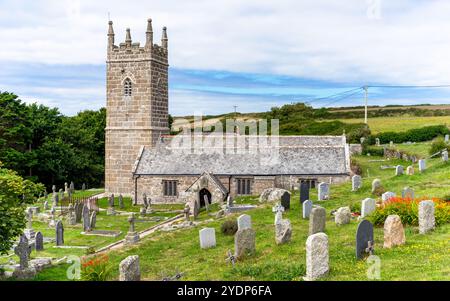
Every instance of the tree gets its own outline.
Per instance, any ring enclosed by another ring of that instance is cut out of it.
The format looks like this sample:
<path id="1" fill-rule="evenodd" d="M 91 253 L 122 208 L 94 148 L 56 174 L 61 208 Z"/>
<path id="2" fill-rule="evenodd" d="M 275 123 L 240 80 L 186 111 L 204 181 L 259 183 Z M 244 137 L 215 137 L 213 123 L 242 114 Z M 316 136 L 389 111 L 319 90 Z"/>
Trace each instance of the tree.
<path id="1" fill-rule="evenodd" d="M 29 180 L 25 180 L 14 171 L 3 168 L 0 161 L 0 254 L 7 254 L 13 245 L 15 239 L 22 234 L 25 226 L 25 209 L 27 204 L 31 204 L 35 196 L 36 195 L 44 190 L 44 186 L 41 184 L 35 184 Z"/>

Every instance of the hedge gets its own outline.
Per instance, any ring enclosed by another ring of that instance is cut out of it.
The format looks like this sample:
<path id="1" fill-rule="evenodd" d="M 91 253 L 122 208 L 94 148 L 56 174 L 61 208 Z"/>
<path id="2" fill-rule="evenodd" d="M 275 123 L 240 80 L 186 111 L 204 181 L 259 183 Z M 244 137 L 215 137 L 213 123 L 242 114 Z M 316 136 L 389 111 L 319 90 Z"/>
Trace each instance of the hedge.
<path id="1" fill-rule="evenodd" d="M 450 132 L 448 128 L 444 125 L 438 125 L 436 126 L 430 126 L 416 129 L 412 129 L 405 132 L 384 132 L 377 135 L 375 137 L 380 139 L 380 144 L 386 144 L 392 141 L 395 143 L 402 143 L 410 141 L 411 142 L 418 142 L 429 141 L 439 136 L 449 134 Z"/>

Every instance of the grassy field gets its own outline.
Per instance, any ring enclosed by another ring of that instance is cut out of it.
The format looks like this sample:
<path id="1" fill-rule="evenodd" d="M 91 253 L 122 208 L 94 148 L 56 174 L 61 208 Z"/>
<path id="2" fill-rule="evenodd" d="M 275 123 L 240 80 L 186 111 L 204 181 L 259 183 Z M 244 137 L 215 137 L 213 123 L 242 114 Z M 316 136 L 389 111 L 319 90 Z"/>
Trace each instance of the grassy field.
<path id="1" fill-rule="evenodd" d="M 419 117 L 405 117 L 385 117 L 369 118 L 368 123 L 371 130 L 372 134 L 376 134 L 382 132 L 386 132 L 390 131 L 397 132 L 401 132 L 413 129 L 427 126 L 438 125 L 445 125 L 450 126 L 450 116 Z M 340 121 L 346 123 L 359 123 L 364 122 L 363 117 L 358 119 L 337 119 Z"/>
<path id="2" fill-rule="evenodd" d="M 291 243 L 279 246 L 275 245 L 274 230 L 274 215 L 271 210 L 272 204 L 267 204 L 257 209 L 247 212 L 252 218 L 253 227 L 257 232 L 256 243 L 257 252 L 255 256 L 238 263 L 234 268 L 225 260 L 227 251 L 235 249 L 233 236 L 226 236 L 219 231 L 223 220 L 216 220 L 194 228 L 179 230 L 167 233 L 157 232 L 141 240 L 139 245 L 115 251 L 109 253 L 109 262 L 113 269 L 112 279 L 118 279 L 118 263 L 129 255 L 140 255 L 142 277 L 147 280 L 160 280 L 166 276 L 171 276 L 179 272 L 184 273 L 182 280 L 301 280 L 305 272 L 305 243 L 308 236 L 308 221 L 302 219 L 298 192 L 294 192 L 291 201 L 292 209 L 283 215 L 289 218 L 293 226 L 293 234 Z M 380 178 L 386 189 L 399 195 L 403 187 L 410 186 L 416 191 L 416 197 L 437 197 L 444 198 L 450 196 L 450 166 L 437 159 L 427 160 L 427 170 L 422 174 L 394 176 L 394 169 L 381 170 L 379 165 L 410 165 L 406 162 L 392 159 L 388 162 L 370 162 L 382 158 L 360 156 L 355 158 L 363 168 L 363 188 L 357 192 L 351 192 L 351 183 L 347 183 L 331 186 L 331 200 L 319 202 L 327 211 L 327 220 L 326 233 L 329 237 L 330 251 L 330 274 L 322 280 L 367 280 L 366 274 L 368 266 L 366 262 L 355 260 L 355 235 L 358 222 L 354 220 L 348 225 L 336 227 L 330 212 L 338 207 L 360 203 L 365 197 L 372 197 L 370 190 L 370 182 L 376 177 Z M 407 244 L 393 249 L 383 249 L 383 228 L 375 227 L 375 254 L 381 258 L 381 280 L 450 280 L 450 224 L 446 224 L 427 235 L 419 235 L 417 227 L 405 226 Z M 198 231 L 205 226 L 216 228 L 217 248 L 202 250 L 199 246 Z M 67 264 L 59 267 L 45 270 L 38 275 L 35 280 L 66 280 Z M 251 197 L 237 201 L 255 203 L 258 197 Z M 317 204 L 317 190 L 312 190 L 311 199 Z M 201 221 L 210 218 L 203 212 Z M 228 218 L 236 218 L 238 213 Z"/>

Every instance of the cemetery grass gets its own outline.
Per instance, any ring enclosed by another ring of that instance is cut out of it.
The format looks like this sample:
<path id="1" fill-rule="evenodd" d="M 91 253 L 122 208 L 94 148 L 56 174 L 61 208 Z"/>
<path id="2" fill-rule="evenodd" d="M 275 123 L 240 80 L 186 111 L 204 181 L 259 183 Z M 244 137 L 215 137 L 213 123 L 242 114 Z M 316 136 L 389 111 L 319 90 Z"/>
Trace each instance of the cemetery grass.
<path id="1" fill-rule="evenodd" d="M 274 215 L 271 210 L 272 204 L 266 204 L 257 209 L 247 212 L 252 218 L 253 227 L 256 231 L 256 255 L 240 262 L 233 268 L 226 260 L 227 251 L 234 249 L 234 236 L 225 236 L 220 231 L 220 226 L 226 218 L 209 222 L 210 217 L 205 212 L 201 213 L 200 220 L 206 222 L 194 228 L 167 232 L 157 232 L 145 238 L 136 246 L 109 252 L 109 260 L 115 271 L 112 280 L 118 280 L 118 266 L 121 260 L 131 255 L 140 255 L 142 279 L 147 280 L 160 280 L 164 277 L 174 275 L 178 272 L 184 273 L 182 280 L 301 280 L 305 273 L 305 243 L 308 236 L 308 221 L 301 219 L 301 209 L 297 190 L 291 197 L 291 208 L 283 217 L 290 219 L 293 227 L 292 242 L 277 247 L 274 237 Z M 415 190 L 417 197 L 444 197 L 450 194 L 450 164 L 445 164 L 439 159 L 427 160 L 427 170 L 420 175 L 415 164 L 416 174 L 412 176 L 394 176 L 394 169 L 381 170 L 379 165 L 410 165 L 406 162 L 397 160 L 382 162 L 369 162 L 369 160 L 382 158 L 358 156 L 354 158 L 363 166 L 363 188 L 357 192 L 351 192 L 351 183 L 331 186 L 332 196 L 330 200 L 317 203 L 317 190 L 313 189 L 310 194 L 313 202 L 326 208 L 327 214 L 326 233 L 329 237 L 330 251 L 330 274 L 321 280 L 367 280 L 367 263 L 355 259 L 355 236 L 358 222 L 353 219 L 349 225 L 336 226 L 330 212 L 338 207 L 350 205 L 359 205 L 364 198 L 371 197 L 370 184 L 375 177 L 380 178 L 386 190 L 400 194 L 403 187 L 410 186 Z M 375 247 L 375 254 L 381 258 L 381 280 L 450 280 L 450 224 L 444 224 L 428 235 L 420 235 L 416 226 L 405 226 L 406 244 L 392 249 L 383 249 L 383 227 L 374 227 Z M 216 231 L 217 247 L 205 250 L 200 249 L 198 231 L 204 227 L 213 227 Z M 42 271 L 35 280 L 65 280 L 62 266 Z M 257 197 L 249 197 L 238 202 L 250 202 L 257 203 Z M 235 219 L 239 214 L 234 214 L 231 218 Z"/>

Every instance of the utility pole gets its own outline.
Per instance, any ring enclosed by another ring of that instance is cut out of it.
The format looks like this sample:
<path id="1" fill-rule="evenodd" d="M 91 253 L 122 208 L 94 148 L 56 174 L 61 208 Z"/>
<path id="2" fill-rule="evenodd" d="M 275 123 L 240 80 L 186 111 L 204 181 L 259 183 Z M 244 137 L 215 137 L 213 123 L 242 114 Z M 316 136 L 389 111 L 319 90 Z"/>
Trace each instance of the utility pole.
<path id="1" fill-rule="evenodd" d="M 364 122 L 367 126 L 368 122 L 368 86 L 364 86 L 363 88 L 365 92 L 365 118 Z"/>

